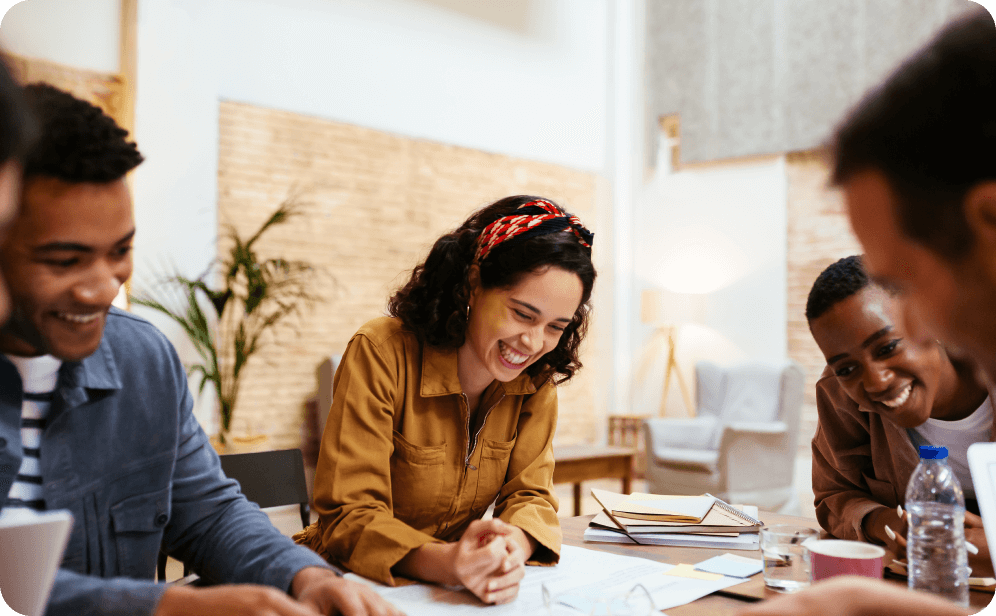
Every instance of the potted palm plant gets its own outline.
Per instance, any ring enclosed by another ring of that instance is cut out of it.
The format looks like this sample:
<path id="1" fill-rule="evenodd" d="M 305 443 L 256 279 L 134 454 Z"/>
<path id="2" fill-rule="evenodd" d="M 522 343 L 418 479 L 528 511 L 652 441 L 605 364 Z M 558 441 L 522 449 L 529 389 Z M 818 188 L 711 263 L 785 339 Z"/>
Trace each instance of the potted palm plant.
<path id="1" fill-rule="evenodd" d="M 190 279 L 180 275 L 165 277 L 158 297 L 146 293 L 131 297 L 133 303 L 159 311 L 181 326 L 200 357 L 200 361 L 188 366 L 189 374 L 199 376 L 199 393 L 210 383 L 217 393 L 220 424 L 217 439 L 222 447 L 226 447 L 244 370 L 250 358 L 275 339 L 271 336 L 276 326 L 310 306 L 318 297 L 312 293 L 316 270 L 307 262 L 277 258 L 261 258 L 256 251 L 256 244 L 263 234 L 300 213 L 295 200 L 289 199 L 281 204 L 248 240 L 243 240 L 232 225 L 225 232 L 232 246 L 221 260 L 198 279 Z M 221 282 L 216 288 L 206 280 L 213 275 Z"/>

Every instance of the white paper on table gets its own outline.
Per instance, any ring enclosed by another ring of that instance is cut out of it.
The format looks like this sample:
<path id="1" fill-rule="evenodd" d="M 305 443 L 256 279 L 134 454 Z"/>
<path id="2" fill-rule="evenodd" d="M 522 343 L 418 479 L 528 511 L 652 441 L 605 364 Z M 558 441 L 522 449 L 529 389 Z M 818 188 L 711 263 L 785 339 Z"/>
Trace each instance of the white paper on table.
<path id="1" fill-rule="evenodd" d="M 542 584 L 546 583 L 556 594 L 569 593 L 590 596 L 612 597 L 626 593 L 637 584 L 643 584 L 651 594 L 657 609 L 662 610 L 686 604 L 719 590 L 745 582 L 742 578 L 725 577 L 711 581 L 663 575 L 674 566 L 636 557 L 619 555 L 572 546 L 562 546 L 560 563 L 555 567 L 538 567 L 528 566 L 516 601 L 505 605 L 495 606 L 484 605 L 468 591 L 424 584 L 395 587 L 384 586 L 353 574 L 347 574 L 347 578 L 368 583 L 381 595 L 409 616 L 443 616 L 467 614 L 546 616 L 547 612 L 542 600 Z"/>

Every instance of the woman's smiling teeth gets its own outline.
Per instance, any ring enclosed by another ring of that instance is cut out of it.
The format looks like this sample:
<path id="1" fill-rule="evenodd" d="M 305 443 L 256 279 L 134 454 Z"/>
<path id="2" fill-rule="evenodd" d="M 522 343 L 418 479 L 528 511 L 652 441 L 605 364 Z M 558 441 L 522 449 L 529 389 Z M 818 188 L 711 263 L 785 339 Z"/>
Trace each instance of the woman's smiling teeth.
<path id="1" fill-rule="evenodd" d="M 63 312 L 57 312 L 56 315 L 59 318 L 73 323 L 82 324 L 90 323 L 99 318 L 102 312 L 91 313 L 87 314 L 75 314 Z"/>
<path id="2" fill-rule="evenodd" d="M 528 360 L 530 356 L 518 352 L 499 340 L 498 343 L 499 352 L 503 360 L 513 368 L 518 368 Z"/>
<path id="3" fill-rule="evenodd" d="M 910 395 L 912 388 L 912 384 L 909 384 L 901 390 L 897 396 L 890 400 L 882 400 L 881 403 L 886 406 L 893 409 L 900 407 L 906 402 Z"/>

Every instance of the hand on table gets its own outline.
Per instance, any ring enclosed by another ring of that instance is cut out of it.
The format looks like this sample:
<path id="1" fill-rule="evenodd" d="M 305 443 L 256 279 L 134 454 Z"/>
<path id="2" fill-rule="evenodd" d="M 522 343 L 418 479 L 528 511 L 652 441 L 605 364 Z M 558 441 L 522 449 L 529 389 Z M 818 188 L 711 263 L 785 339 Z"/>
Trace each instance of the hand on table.
<path id="1" fill-rule="evenodd" d="M 901 585 L 863 577 L 843 576 L 817 583 L 798 593 L 779 596 L 773 599 L 762 601 L 738 612 L 737 616 L 907 616 L 920 613 L 932 616 L 964 616 L 978 611 L 960 607 L 953 603 L 927 593 L 911 591 Z"/>
<path id="2" fill-rule="evenodd" d="M 897 560 L 901 560 L 906 557 L 906 543 L 908 514 L 900 516 L 897 509 L 884 507 L 872 511 L 866 517 L 863 523 L 863 528 L 866 536 L 883 544 L 890 551 L 894 553 Z M 892 531 L 891 535 L 886 528 Z"/>
<path id="3" fill-rule="evenodd" d="M 344 579 L 336 575 L 330 570 L 319 567 L 309 567 L 302 570 L 295 575 L 291 585 L 291 593 L 301 604 L 312 607 L 316 613 L 324 615 L 361 616 L 402 616 L 403 613 L 378 595 L 373 589 L 362 583 Z"/>
<path id="4" fill-rule="evenodd" d="M 256 585 L 224 585 L 206 588 L 175 586 L 165 590 L 154 616 L 319 616 L 339 615 L 346 616 L 402 616 L 404 615 L 364 584 L 343 579 L 326 568 L 310 567 L 302 570 L 294 577 L 291 586 L 293 597 L 273 587 Z"/>
<path id="5" fill-rule="evenodd" d="M 274 587 L 251 585 L 224 585 L 207 588 L 196 588 L 184 586 L 174 586 L 165 591 L 154 614 L 159 616 L 318 616 L 319 612 L 314 607 L 300 603 Z"/>
<path id="6" fill-rule="evenodd" d="M 498 519 L 473 521 L 455 545 L 455 553 L 453 561 L 453 572 L 459 583 L 484 602 L 496 604 L 507 603 L 515 599 L 519 591 L 519 583 L 524 578 L 526 556 L 520 543 L 512 538 L 515 528 Z"/>

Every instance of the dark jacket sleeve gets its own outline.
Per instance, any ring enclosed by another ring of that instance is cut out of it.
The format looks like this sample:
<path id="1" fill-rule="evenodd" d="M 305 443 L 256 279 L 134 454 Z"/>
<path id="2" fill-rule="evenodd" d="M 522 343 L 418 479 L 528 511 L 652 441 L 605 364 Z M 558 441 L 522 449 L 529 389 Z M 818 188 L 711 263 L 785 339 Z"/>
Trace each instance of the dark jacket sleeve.
<path id="1" fill-rule="evenodd" d="M 812 442 L 812 480 L 815 499 L 816 516 L 822 528 L 835 537 L 850 540 L 867 540 L 862 530 L 862 521 L 867 514 L 877 508 L 887 506 L 875 499 L 865 475 L 872 474 L 871 439 L 868 428 L 868 421 L 844 392 L 839 390 L 835 380 L 831 377 L 822 379 L 817 385 L 818 428 Z"/>

